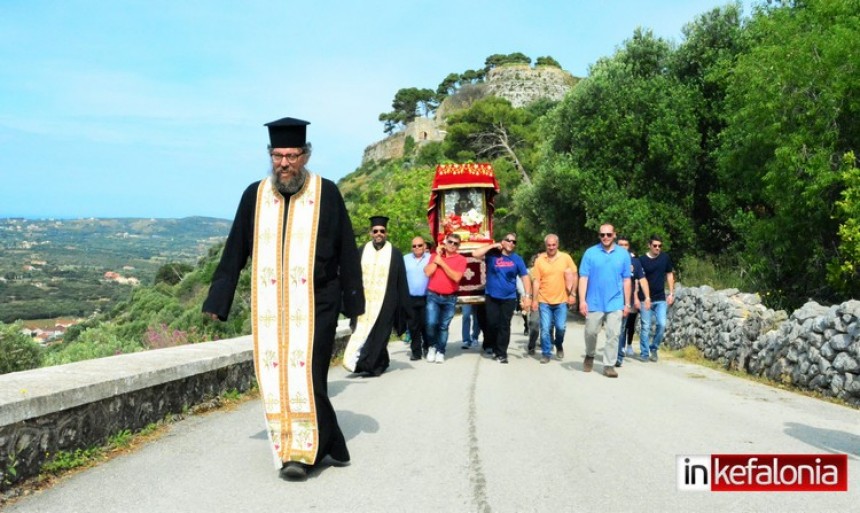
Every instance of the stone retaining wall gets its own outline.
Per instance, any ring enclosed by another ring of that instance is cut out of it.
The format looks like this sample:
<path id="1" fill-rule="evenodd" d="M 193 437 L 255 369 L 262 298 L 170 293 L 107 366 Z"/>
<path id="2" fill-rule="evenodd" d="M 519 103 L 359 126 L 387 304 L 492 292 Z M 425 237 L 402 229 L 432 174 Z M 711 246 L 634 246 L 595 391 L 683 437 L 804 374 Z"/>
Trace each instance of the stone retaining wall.
<path id="1" fill-rule="evenodd" d="M 0 491 L 22 480 L 39 474 L 43 464 L 59 451 L 71 452 L 105 444 L 109 437 L 125 430 L 136 431 L 150 424 L 234 390 L 245 392 L 254 384 L 253 342 L 250 336 L 154 350 L 0 375 Z M 334 354 L 341 354 L 348 340 L 349 329 L 343 325 L 338 331 Z"/>
<path id="2" fill-rule="evenodd" d="M 854 300 L 828 307 L 811 301 L 788 316 L 784 311 L 775 311 L 765 307 L 757 294 L 741 293 L 735 289 L 717 291 L 707 286 L 689 288 L 677 286 L 675 306 L 669 309 L 669 322 L 665 342 L 670 348 L 679 349 L 692 344 L 708 359 L 715 360 L 728 369 L 739 369 L 751 374 L 844 400 L 860 407 L 860 301 Z"/>

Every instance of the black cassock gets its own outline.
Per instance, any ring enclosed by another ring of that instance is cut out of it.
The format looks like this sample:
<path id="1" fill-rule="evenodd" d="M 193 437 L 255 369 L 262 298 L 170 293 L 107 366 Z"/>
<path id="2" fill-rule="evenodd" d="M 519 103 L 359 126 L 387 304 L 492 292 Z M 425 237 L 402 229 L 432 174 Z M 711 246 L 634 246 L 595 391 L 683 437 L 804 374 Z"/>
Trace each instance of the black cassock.
<path id="1" fill-rule="evenodd" d="M 320 211 L 314 271 L 315 317 L 312 378 L 319 431 L 319 449 L 315 463 L 328 454 L 340 461 L 349 461 L 349 455 L 344 437 L 338 425 L 336 416 L 327 394 L 327 376 L 332 355 L 339 312 L 350 318 L 363 314 L 365 307 L 360 260 L 351 223 L 341 195 L 335 184 L 329 180 L 322 179 L 320 198 Z M 255 182 L 244 191 L 220 262 L 214 274 L 208 296 L 203 305 L 203 311 L 216 314 L 221 320 L 226 320 L 231 308 L 240 273 L 247 263 L 253 249 L 254 223 L 259 182 Z M 285 222 L 289 209 L 284 208 Z"/>
<path id="2" fill-rule="evenodd" d="M 375 376 L 379 376 L 388 368 L 390 361 L 387 346 L 392 330 L 399 336 L 405 333 L 412 310 L 410 306 L 411 299 L 408 287 L 402 253 L 392 246 L 385 296 L 378 316 L 374 325 L 371 329 L 357 361 L 355 369 L 355 373 L 369 373 Z M 376 251 L 371 243 L 367 243 L 362 250 L 362 255 L 367 251 Z"/>

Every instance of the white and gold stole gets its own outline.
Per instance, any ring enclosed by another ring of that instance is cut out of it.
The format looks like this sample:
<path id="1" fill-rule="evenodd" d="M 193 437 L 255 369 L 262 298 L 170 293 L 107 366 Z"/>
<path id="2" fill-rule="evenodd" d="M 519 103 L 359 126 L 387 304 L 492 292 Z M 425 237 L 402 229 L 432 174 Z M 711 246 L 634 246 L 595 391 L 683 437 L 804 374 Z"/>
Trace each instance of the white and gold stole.
<path id="1" fill-rule="evenodd" d="M 310 174 L 301 190 L 287 201 L 273 187 L 271 178 L 264 179 L 258 188 L 255 217 L 254 246 L 252 256 L 252 310 L 255 370 L 265 410 L 266 423 L 277 469 L 286 461 L 296 461 L 311 464 L 315 461 L 319 444 L 316 408 L 313 392 L 312 366 L 314 331 L 314 301 L 313 278 L 320 205 L 321 181 L 319 176 Z M 284 227 L 284 208 L 289 209 Z"/>
<path id="2" fill-rule="evenodd" d="M 354 372 L 363 347 L 371 330 L 375 324 L 381 309 L 387 288 L 387 284 L 392 254 L 392 245 L 388 242 L 378 251 L 372 247 L 372 242 L 368 242 L 363 252 L 362 261 L 362 277 L 366 304 L 365 313 L 357 318 L 356 328 L 351 336 L 343 356 L 343 365 L 349 372 Z"/>

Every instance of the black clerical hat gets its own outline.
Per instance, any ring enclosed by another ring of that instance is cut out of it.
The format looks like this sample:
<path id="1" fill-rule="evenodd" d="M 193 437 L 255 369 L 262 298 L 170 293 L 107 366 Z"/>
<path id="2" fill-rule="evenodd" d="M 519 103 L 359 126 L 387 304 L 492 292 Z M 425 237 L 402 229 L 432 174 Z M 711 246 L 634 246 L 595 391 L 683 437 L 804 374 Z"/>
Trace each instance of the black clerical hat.
<path id="1" fill-rule="evenodd" d="M 373 216 L 369 218 L 371 223 L 370 225 L 371 227 L 376 226 L 381 226 L 386 227 L 389 220 L 389 218 L 384 216 Z"/>
<path id="2" fill-rule="evenodd" d="M 306 141 L 306 126 L 310 124 L 308 121 L 288 117 L 264 124 L 268 128 L 270 139 L 270 144 L 272 148 L 299 148 L 305 145 Z"/>

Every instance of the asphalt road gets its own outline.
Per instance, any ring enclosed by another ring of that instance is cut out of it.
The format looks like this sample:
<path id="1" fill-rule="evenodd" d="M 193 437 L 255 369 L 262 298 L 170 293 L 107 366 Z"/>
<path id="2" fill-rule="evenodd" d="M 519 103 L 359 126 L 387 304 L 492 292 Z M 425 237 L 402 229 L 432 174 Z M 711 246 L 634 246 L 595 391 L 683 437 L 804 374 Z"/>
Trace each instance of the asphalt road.
<path id="1" fill-rule="evenodd" d="M 337 367 L 330 374 L 330 392 L 352 455 L 352 465 L 342 468 L 328 466 L 314 471 L 307 482 L 286 482 L 277 477 L 264 434 L 262 406 L 254 399 L 233 411 L 197 416 L 173 425 L 167 435 L 137 451 L 67 478 L 48 490 L 19 500 L 4 509 L 10 512 L 286 512 L 393 511 L 422 512 L 693 511 L 856 512 L 860 503 L 860 412 L 663 357 L 659 363 L 626 362 L 617 380 L 603 377 L 598 363 L 592 373 L 581 372 L 584 347 L 581 323 L 568 323 L 566 359 L 543 365 L 525 353 L 521 319 L 515 317 L 509 366 L 460 349 L 460 318 L 454 318 L 446 363 L 409 362 L 406 344 L 391 342 L 392 367 L 381 378 L 358 378 Z M 681 492 L 676 487 L 676 455 L 704 455 L 717 453 L 848 453 L 849 492 L 832 493 L 747 493 Z"/>

